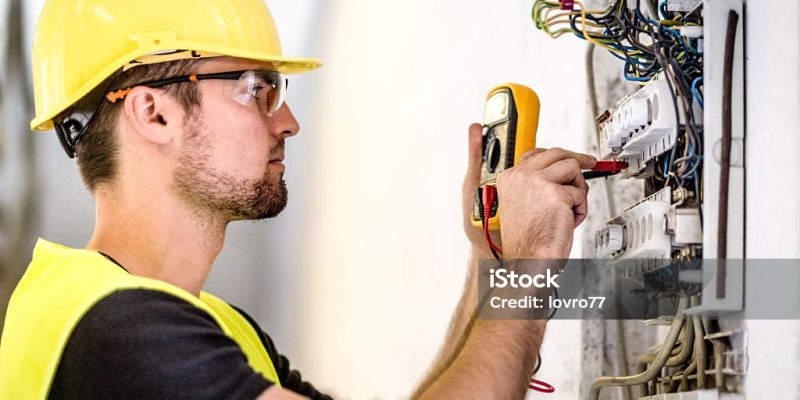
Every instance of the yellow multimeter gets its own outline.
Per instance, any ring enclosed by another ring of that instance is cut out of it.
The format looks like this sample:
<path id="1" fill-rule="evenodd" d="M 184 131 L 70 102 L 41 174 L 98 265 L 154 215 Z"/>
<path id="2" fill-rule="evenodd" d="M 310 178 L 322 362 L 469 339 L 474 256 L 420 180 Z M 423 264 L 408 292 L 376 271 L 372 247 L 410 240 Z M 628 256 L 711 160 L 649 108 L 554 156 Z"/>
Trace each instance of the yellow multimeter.
<path id="1" fill-rule="evenodd" d="M 480 188 L 477 192 L 473 210 L 472 224 L 477 227 L 482 227 L 483 223 L 482 205 L 490 208 L 488 224 L 490 230 L 496 230 L 500 228 L 498 204 L 496 197 L 493 204 L 483 205 L 481 197 L 482 189 L 487 185 L 494 186 L 498 174 L 502 171 L 515 165 L 523 153 L 535 147 L 536 135 L 538 124 L 540 104 L 538 97 L 533 90 L 523 85 L 511 83 L 505 83 L 490 90 L 485 105 Z"/>

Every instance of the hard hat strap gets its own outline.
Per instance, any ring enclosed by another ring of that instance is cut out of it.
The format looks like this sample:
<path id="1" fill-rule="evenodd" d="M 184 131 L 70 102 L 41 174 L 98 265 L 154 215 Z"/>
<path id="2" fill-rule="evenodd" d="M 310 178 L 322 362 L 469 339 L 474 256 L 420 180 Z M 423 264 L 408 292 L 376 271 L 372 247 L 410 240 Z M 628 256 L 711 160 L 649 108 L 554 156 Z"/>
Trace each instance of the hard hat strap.
<path id="1" fill-rule="evenodd" d="M 84 134 L 89 123 L 83 124 L 75 118 L 68 118 L 60 122 L 55 122 L 54 125 L 57 136 L 62 147 L 70 158 L 75 158 L 76 154 L 76 148 L 77 144 Z"/>

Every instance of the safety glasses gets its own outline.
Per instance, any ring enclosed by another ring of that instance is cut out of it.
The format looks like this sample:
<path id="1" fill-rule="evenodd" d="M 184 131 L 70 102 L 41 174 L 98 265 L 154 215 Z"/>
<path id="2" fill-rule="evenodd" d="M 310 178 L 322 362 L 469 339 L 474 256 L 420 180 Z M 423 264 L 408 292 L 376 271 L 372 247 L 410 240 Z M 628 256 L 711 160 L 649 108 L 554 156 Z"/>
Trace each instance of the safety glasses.
<path id="1" fill-rule="evenodd" d="M 288 84 L 287 78 L 280 72 L 265 70 L 247 70 L 245 71 L 237 71 L 203 74 L 192 74 L 139 83 L 128 88 L 109 91 L 105 95 L 106 102 L 115 103 L 124 99 L 135 86 L 142 86 L 157 88 L 171 84 L 191 82 L 197 82 L 201 80 L 230 80 L 232 90 L 231 94 L 233 99 L 244 105 L 256 104 L 269 117 L 283 105 Z"/>

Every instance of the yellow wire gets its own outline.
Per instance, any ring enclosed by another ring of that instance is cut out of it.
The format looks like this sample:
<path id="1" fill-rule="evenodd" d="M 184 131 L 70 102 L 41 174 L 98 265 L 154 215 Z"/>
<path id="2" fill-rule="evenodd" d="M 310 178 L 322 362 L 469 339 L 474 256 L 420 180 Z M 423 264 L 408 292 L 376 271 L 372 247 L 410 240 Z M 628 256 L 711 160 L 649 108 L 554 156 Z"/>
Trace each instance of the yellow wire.
<path id="1" fill-rule="evenodd" d="M 591 34 L 602 34 L 602 32 L 589 31 L 586 26 L 597 28 L 602 28 L 602 26 L 587 19 L 585 14 L 604 13 L 609 10 L 586 10 L 584 4 L 579 0 L 574 0 L 579 7 L 578 11 L 561 10 L 562 3 L 543 0 L 537 0 L 534 4 L 532 12 L 532 16 L 535 26 L 546 33 L 553 38 L 557 38 L 564 34 L 574 32 L 571 28 L 564 28 L 554 29 L 556 25 L 570 22 L 569 17 L 572 16 L 580 15 L 581 31 L 585 39 L 594 45 L 619 55 L 625 55 L 622 51 L 613 48 L 607 45 L 615 41 L 604 39 L 597 39 L 592 37 Z M 639 54 L 639 51 L 635 51 L 630 54 Z"/>
<path id="2" fill-rule="evenodd" d="M 580 12 L 571 12 L 565 13 L 557 14 L 551 17 L 548 17 L 544 22 L 551 26 L 559 23 L 570 23 L 570 16 L 580 15 Z M 594 22 L 588 22 L 588 25 L 600 28 L 605 27 L 602 25 L 600 25 Z M 557 20 L 560 18 L 566 18 L 563 20 Z"/>
<path id="3" fill-rule="evenodd" d="M 622 52 L 618 50 L 612 48 L 598 41 L 590 36 L 587 31 L 585 22 L 586 20 L 586 12 L 584 4 L 579 0 L 575 0 L 575 3 L 579 5 L 580 9 L 581 17 L 582 32 L 586 40 L 595 45 L 617 54 L 622 54 Z"/>
<path id="4" fill-rule="evenodd" d="M 582 28 L 585 37 L 588 33 L 597 34 L 601 32 L 590 32 L 585 27 L 590 26 L 600 28 L 601 26 L 592 22 L 587 22 L 586 17 L 586 11 L 581 3 L 581 12 L 561 10 L 556 8 L 561 5 L 543 1 L 536 4 L 541 6 L 534 9 L 534 16 L 536 25 L 542 28 L 551 38 L 557 38 L 566 33 L 572 32 L 572 28 L 565 28 L 554 30 L 554 26 L 559 23 L 569 23 L 569 17 L 575 15 L 580 15 Z M 619 55 L 619 52 L 592 38 L 591 42 L 607 50 L 615 52 Z M 597 10 L 593 12 L 605 12 L 605 10 Z M 567 18 L 566 22 L 559 18 Z M 540 11 L 545 8 L 544 12 Z M 548 5 L 544 7 L 540 5 Z"/>
<path id="5" fill-rule="evenodd" d="M 625 56 L 625 52 L 608 46 L 616 41 L 609 39 L 600 39 L 590 36 L 594 34 L 603 35 L 603 31 L 594 31 L 586 28 L 602 28 L 605 27 L 587 19 L 586 14 L 605 13 L 610 9 L 602 10 L 586 10 L 585 6 L 581 0 L 573 0 L 579 6 L 578 10 L 560 10 L 563 5 L 561 1 L 536 0 L 533 5 L 532 16 L 535 26 L 553 38 L 557 38 L 566 33 L 574 33 L 572 27 L 557 28 L 559 24 L 570 24 L 572 16 L 580 16 L 581 32 L 586 40 L 594 45 L 621 56 Z M 667 20 L 660 20 L 659 23 L 666 26 L 682 25 L 687 26 L 698 25 L 694 23 L 683 23 L 677 19 Z M 638 50 L 629 51 L 628 56 L 638 56 L 644 54 Z M 679 60 L 686 57 L 686 54 L 680 53 L 675 57 Z M 639 71 L 634 71 L 636 77 L 640 77 Z M 621 10 L 625 2 L 620 2 L 619 6 Z M 637 82 L 642 86 L 648 82 Z"/>
<path id="6" fill-rule="evenodd" d="M 564 4 L 560 1 L 555 2 L 553 1 L 540 0 L 536 2 L 540 4 L 545 4 L 552 7 L 557 7 L 560 9 L 563 5 Z M 587 13 L 595 14 L 596 13 L 604 13 L 608 11 L 607 9 L 603 10 L 586 10 Z"/>
<path id="7" fill-rule="evenodd" d="M 558 24 L 570 24 L 570 19 L 561 19 L 557 20 L 549 21 L 549 25 L 552 27 Z M 599 28 L 603 28 L 604 26 L 591 22 L 587 23 L 587 25 L 591 27 Z M 603 33 L 601 32 L 595 32 L 598 33 Z"/>

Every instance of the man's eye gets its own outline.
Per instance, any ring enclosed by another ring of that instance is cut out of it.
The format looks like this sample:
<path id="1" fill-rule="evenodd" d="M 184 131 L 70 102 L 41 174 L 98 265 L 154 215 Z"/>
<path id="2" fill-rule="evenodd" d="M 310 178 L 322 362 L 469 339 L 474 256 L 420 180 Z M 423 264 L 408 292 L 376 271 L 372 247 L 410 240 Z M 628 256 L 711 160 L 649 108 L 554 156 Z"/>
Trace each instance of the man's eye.
<path id="1" fill-rule="evenodd" d="M 256 99 L 260 99 L 259 94 L 262 90 L 266 88 L 265 86 L 259 85 L 255 85 L 250 88 L 250 95 Z"/>

